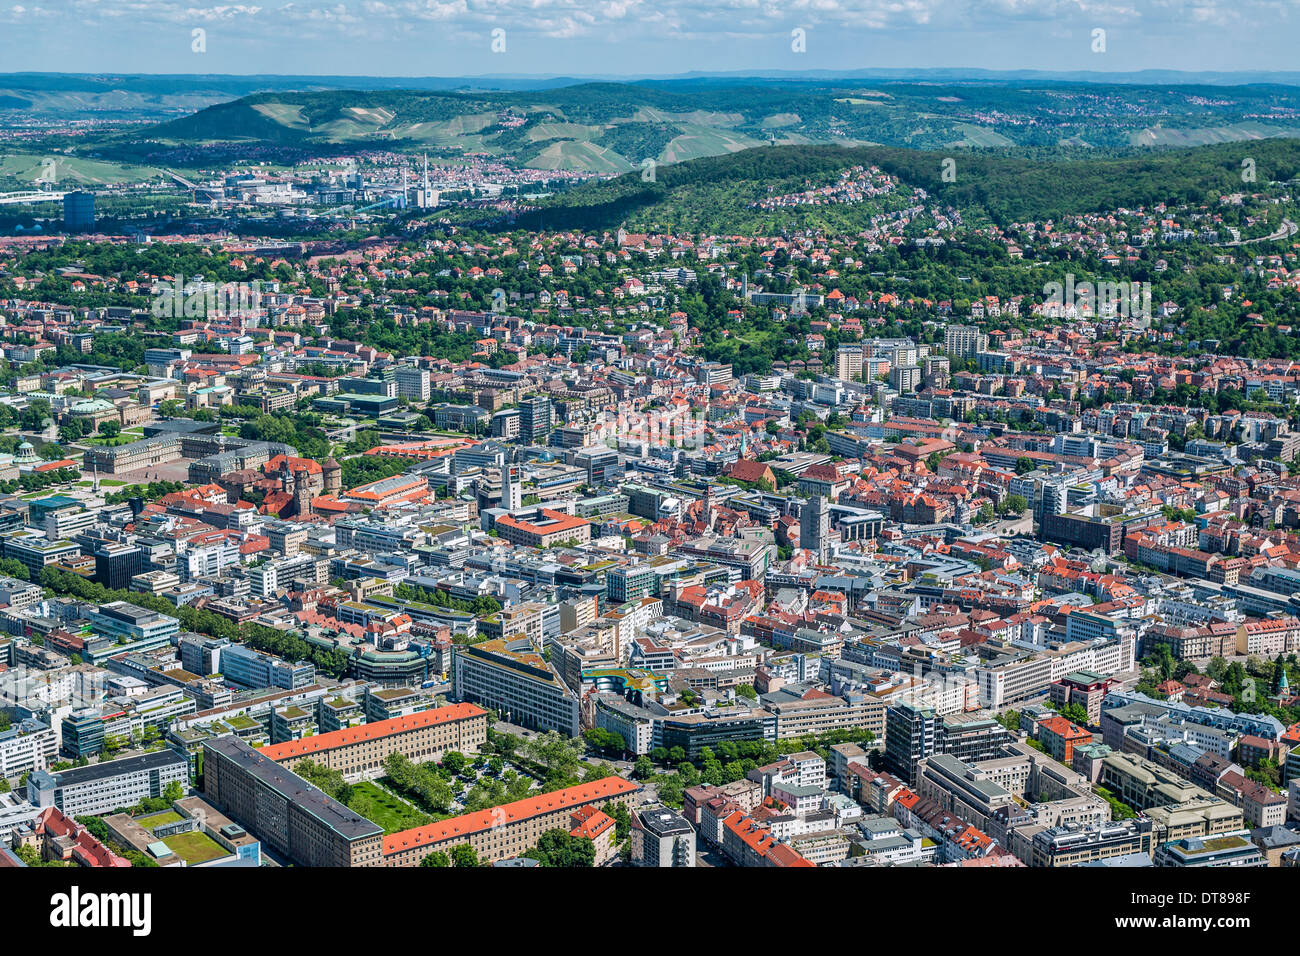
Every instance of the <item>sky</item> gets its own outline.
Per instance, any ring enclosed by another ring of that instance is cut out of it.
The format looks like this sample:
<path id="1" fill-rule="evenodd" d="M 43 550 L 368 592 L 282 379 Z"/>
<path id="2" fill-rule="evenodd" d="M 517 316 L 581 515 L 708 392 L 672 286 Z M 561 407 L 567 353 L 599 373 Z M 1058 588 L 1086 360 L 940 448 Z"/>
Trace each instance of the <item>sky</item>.
<path id="1" fill-rule="evenodd" d="M 213 5 L 186 0 L 0 0 L 0 72 L 268 74 L 413 76 L 553 75 L 673 75 L 691 71 L 713 71 L 960 67 L 1121 72 L 1148 69 L 1215 71 L 1300 69 L 1300 0 L 335 0 L 271 0 Z"/>

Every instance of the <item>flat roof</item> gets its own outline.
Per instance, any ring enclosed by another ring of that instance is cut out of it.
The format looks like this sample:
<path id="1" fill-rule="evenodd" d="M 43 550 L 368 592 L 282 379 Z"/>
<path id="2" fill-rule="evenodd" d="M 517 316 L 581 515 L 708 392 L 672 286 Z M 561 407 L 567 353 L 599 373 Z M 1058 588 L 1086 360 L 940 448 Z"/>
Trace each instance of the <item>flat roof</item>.
<path id="1" fill-rule="evenodd" d="M 123 774 L 142 772 L 174 764 L 179 764 L 188 767 L 187 758 L 176 751 L 166 748 L 157 751 L 50 773 L 57 787 L 63 788 L 79 785 Z"/>
<path id="2" fill-rule="evenodd" d="M 253 776 L 260 782 L 346 839 L 353 841 L 383 834 L 383 828 L 365 818 L 245 743 L 239 738 L 232 735 L 205 741 L 204 747 L 236 765 Z"/>

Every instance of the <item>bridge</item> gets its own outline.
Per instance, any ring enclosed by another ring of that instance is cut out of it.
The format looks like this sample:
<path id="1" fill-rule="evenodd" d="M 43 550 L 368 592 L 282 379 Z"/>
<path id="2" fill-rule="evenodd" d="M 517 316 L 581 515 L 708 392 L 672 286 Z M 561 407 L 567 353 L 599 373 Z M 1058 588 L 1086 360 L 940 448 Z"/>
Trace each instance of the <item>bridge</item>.
<path id="1" fill-rule="evenodd" d="M 31 190 L 9 193 L 0 193 L 0 205 L 28 204 L 32 203 L 62 201 L 67 194 L 65 192 Z"/>

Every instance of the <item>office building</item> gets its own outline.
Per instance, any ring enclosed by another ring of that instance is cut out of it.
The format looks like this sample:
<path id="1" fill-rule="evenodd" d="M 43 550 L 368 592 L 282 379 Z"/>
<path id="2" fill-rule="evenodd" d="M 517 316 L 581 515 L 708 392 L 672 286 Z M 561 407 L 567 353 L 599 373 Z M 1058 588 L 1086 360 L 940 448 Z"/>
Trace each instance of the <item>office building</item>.
<path id="1" fill-rule="evenodd" d="M 6 730 L 0 732 L 0 778 L 14 778 L 33 771 L 44 770 L 57 759 L 58 738 L 53 728 L 42 720 L 32 717 L 15 722 Z"/>
<path id="2" fill-rule="evenodd" d="M 918 708 L 905 703 L 888 707 L 886 711 L 885 762 L 889 768 L 912 786 L 916 786 L 920 762 L 938 751 L 934 748 L 939 720 L 934 711 L 927 708 Z"/>
<path id="3" fill-rule="evenodd" d="M 519 402 L 519 437 L 525 444 L 545 444 L 555 424 L 554 417 L 554 409 L 550 398 L 543 396 L 532 396 Z"/>
<path id="4" fill-rule="evenodd" d="M 99 544 L 94 552 L 95 564 L 95 579 L 107 588 L 119 590 L 125 590 L 130 587 L 132 578 L 142 570 L 142 550 L 138 547 L 119 542 L 106 541 Z"/>
<path id="5" fill-rule="evenodd" d="M 1111 822 L 1099 825 L 1074 823 L 1042 830 L 1034 834 L 1031 849 L 1031 865 L 1035 867 L 1056 867 L 1073 866 L 1133 854 L 1145 854 L 1149 859 L 1154 849 L 1154 828 L 1151 820 L 1138 818 L 1119 822 Z"/>
<path id="6" fill-rule="evenodd" d="M 398 397 L 410 399 L 414 402 L 427 403 L 431 397 L 430 375 L 428 370 L 410 366 L 400 366 L 395 373 L 396 393 Z"/>
<path id="7" fill-rule="evenodd" d="M 1258 847 L 1250 840 L 1248 830 L 1232 834 L 1226 834 L 1205 838 L 1186 838 L 1162 844 L 1154 851 L 1153 863 L 1159 867 L 1195 868 L 1266 867 L 1267 862 Z"/>
<path id="8" fill-rule="evenodd" d="M 543 548 L 571 543 L 577 545 L 590 541 L 592 524 L 584 519 L 546 508 L 539 508 L 525 515 L 502 515 L 496 519 L 494 526 L 501 538 L 513 544 L 526 547 Z"/>
<path id="9" fill-rule="evenodd" d="M 261 840 L 264 844 L 300 866 L 358 867 L 383 865 L 383 830 L 235 736 L 223 736 L 204 741 L 204 793 L 207 800 Z"/>
<path id="10" fill-rule="evenodd" d="M 631 862 L 636 866 L 666 868 L 695 866 L 696 834 L 694 827 L 679 813 L 660 805 L 639 810 L 632 815 L 631 842 Z"/>
<path id="11" fill-rule="evenodd" d="M 98 632 L 104 636 L 117 639 L 122 643 L 133 645 L 130 649 L 137 652 L 155 649 L 170 644 L 179 631 L 179 620 L 175 617 L 146 609 L 124 601 L 116 601 L 101 606 L 89 612 L 87 617 Z"/>
<path id="12" fill-rule="evenodd" d="M 633 564 L 615 567 L 607 571 L 605 579 L 607 598 L 616 606 L 645 597 L 651 596 L 657 588 L 657 579 L 653 568 L 647 564 Z"/>
<path id="13" fill-rule="evenodd" d="M 189 778 L 187 757 L 177 751 L 168 748 L 159 751 L 55 772 L 43 770 L 30 773 L 27 782 L 27 799 L 34 805 L 42 808 L 54 805 L 70 816 L 101 815 L 139 804 L 143 799 L 161 797 L 169 784 L 176 782 L 187 787 Z"/>
<path id="14" fill-rule="evenodd" d="M 525 639 L 511 640 L 491 640 L 470 646 L 455 645 L 452 656 L 452 699 L 466 701 L 499 711 L 504 719 L 522 726 L 544 731 L 556 730 L 569 736 L 577 736 L 579 732 L 579 700 L 567 689 L 557 672 Z"/>
<path id="15" fill-rule="evenodd" d="M 279 687 L 292 690 L 311 685 L 315 679 L 315 667 L 309 662 L 292 663 L 239 644 L 230 644 L 208 651 L 217 655 L 218 670 L 230 682 L 245 688 L 256 689 L 268 687 Z"/>

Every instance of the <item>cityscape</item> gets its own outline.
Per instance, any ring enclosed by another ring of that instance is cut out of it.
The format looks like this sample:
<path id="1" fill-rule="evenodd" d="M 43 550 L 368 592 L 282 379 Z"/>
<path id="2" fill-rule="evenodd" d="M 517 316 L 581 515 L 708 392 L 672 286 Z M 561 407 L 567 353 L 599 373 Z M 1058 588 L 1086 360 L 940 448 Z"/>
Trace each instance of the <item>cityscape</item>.
<path id="1" fill-rule="evenodd" d="M 625 78 L 563 64 L 445 78 L 385 76 L 362 30 L 354 75 L 283 74 L 253 58 L 207 73 L 0 73 L 0 866 L 7 886 L 61 876 L 49 925 L 150 930 L 148 910 L 84 888 L 143 887 L 184 909 L 198 876 L 136 884 L 163 870 L 390 870 L 567 868 L 724 870 L 806 868 L 1050 870 L 1080 890 L 1151 870 L 1300 868 L 1300 76 L 1279 63 L 1132 64 L 1086 74 L 1073 54 L 1059 70 L 869 66 L 816 55 L 816 27 L 772 28 L 801 61 L 756 64 L 747 72 L 641 73 L 633 44 Z M 1125 902 L 1136 927 L 1251 928 L 1234 881 L 1196 898 L 1150 878 Z M 1083 23 L 1068 41 L 1104 55 L 1109 31 Z M 483 47 L 533 42 L 487 19 Z M 184 43 L 216 43 L 206 19 Z"/>

